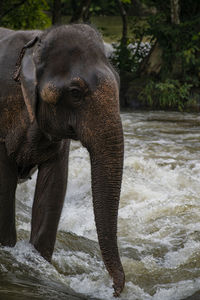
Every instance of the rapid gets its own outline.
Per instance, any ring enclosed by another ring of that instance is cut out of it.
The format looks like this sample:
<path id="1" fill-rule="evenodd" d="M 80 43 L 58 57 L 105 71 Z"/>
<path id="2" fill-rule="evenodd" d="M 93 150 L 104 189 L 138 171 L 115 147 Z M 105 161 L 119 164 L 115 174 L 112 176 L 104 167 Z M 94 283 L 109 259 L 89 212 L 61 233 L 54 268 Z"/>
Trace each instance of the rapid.
<path id="1" fill-rule="evenodd" d="M 120 300 L 183 300 L 200 289 L 200 118 L 198 113 L 161 112 L 125 112 L 121 114 L 123 124 L 125 140 L 125 151 L 124 170 L 118 222 L 118 240 L 120 252 L 126 276 L 126 285 Z M 31 212 L 35 183 L 37 174 L 30 180 L 18 186 L 16 196 L 16 218 L 18 241 L 14 248 L 0 247 L 0 300 L 51 299 L 57 299 L 61 300 L 92 299 L 110 300 L 115 299 L 113 295 L 112 283 L 102 261 L 98 245 L 93 213 L 89 155 L 79 142 L 72 142 L 71 146 L 69 167 L 68 188 L 57 236 L 57 240 L 51 265 L 45 261 L 28 242 L 30 234 Z"/>

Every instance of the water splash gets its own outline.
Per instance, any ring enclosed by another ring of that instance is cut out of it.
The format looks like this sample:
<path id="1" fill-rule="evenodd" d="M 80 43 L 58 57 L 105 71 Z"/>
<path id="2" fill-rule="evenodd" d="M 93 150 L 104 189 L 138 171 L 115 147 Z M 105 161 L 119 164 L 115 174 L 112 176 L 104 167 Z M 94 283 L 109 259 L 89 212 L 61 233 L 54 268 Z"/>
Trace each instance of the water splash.
<path id="1" fill-rule="evenodd" d="M 189 296 L 199 290 L 200 282 L 200 214 L 199 198 L 200 192 L 200 161 L 199 157 L 200 139 L 200 118 L 198 114 L 190 114 L 158 112 L 148 112 L 144 113 L 123 113 L 122 117 L 125 135 L 125 155 L 124 172 L 118 226 L 119 245 L 126 276 L 126 287 L 120 299 L 125 300 L 179 300 Z M 69 184 L 59 228 L 52 266 L 42 259 L 38 254 L 28 243 L 30 232 L 31 209 L 36 175 L 28 182 L 21 184 L 17 191 L 17 218 L 18 242 L 15 248 L 1 248 L 0 257 L 0 272 L 7 280 L 2 288 L 0 275 L 0 291 L 4 288 L 13 286 L 13 282 L 19 281 L 18 289 L 14 289 L 13 293 L 23 289 L 28 290 L 27 286 L 32 286 L 31 293 L 42 299 L 56 299 L 60 294 L 60 299 L 64 299 L 66 292 L 66 286 L 81 293 L 83 298 L 96 297 L 100 299 L 113 299 L 111 281 L 102 262 L 98 245 L 93 213 L 91 187 L 90 166 L 88 153 L 77 142 L 73 142 L 71 147 L 69 171 Z M 42 293 L 45 289 L 46 294 Z"/>

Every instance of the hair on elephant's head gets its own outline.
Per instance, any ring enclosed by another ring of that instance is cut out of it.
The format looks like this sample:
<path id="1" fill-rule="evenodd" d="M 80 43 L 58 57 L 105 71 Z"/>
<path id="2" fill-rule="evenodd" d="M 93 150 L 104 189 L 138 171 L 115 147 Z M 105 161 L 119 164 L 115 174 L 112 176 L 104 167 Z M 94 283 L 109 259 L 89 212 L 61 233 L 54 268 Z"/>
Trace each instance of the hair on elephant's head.
<path id="1" fill-rule="evenodd" d="M 124 274 L 118 253 L 117 240 L 117 218 L 122 176 L 123 162 L 123 134 L 119 111 L 119 80 L 118 75 L 112 67 L 106 57 L 102 40 L 98 32 L 89 26 L 82 24 L 56 27 L 46 31 L 27 45 L 21 56 L 20 77 L 22 90 L 31 121 L 36 120 L 42 131 L 52 138 L 67 139 L 78 139 L 89 151 L 91 163 L 93 199 L 95 219 L 100 247 L 105 265 L 114 282 L 115 296 L 119 295 L 124 285 Z"/>

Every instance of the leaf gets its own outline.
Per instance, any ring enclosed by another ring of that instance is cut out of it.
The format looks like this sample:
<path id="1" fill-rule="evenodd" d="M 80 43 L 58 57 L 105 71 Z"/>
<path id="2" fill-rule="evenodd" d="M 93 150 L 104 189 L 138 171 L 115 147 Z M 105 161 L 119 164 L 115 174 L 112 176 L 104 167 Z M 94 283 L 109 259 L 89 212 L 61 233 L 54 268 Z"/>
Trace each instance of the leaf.
<path id="1" fill-rule="evenodd" d="M 131 4 L 131 0 L 121 0 L 121 2 L 127 4 L 125 3 L 130 4 Z"/>

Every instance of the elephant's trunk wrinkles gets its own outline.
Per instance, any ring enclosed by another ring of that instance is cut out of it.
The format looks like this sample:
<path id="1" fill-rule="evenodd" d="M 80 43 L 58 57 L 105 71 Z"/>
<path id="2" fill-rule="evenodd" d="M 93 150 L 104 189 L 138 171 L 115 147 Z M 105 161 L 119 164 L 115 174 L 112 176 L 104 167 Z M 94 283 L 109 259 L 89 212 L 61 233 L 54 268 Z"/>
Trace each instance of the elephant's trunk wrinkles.
<path id="1" fill-rule="evenodd" d="M 119 256 L 117 242 L 117 223 L 118 209 L 122 177 L 123 161 L 123 151 L 124 147 L 122 130 L 121 127 L 110 131 L 105 130 L 99 145 L 95 144 L 95 148 L 90 154 L 91 159 L 92 181 L 92 185 L 94 208 L 95 219 L 100 247 L 103 259 L 107 269 L 114 282 L 115 296 L 119 296 L 124 286 L 124 273 Z"/>

